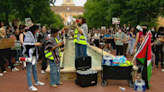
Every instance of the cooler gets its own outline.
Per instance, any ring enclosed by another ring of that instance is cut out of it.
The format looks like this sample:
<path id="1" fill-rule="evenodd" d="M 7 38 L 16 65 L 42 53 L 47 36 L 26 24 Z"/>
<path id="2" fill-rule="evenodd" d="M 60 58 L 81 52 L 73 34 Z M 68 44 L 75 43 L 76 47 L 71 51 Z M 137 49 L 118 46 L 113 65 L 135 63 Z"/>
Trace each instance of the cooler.
<path id="1" fill-rule="evenodd" d="M 97 74 L 98 72 L 89 68 L 91 68 L 91 57 L 89 56 L 85 56 L 87 57 L 82 57 L 76 58 L 75 63 L 75 68 L 77 69 L 76 73 L 77 71 L 77 79 L 75 80 L 76 84 L 82 87 L 86 87 L 90 86 L 97 85 Z"/>

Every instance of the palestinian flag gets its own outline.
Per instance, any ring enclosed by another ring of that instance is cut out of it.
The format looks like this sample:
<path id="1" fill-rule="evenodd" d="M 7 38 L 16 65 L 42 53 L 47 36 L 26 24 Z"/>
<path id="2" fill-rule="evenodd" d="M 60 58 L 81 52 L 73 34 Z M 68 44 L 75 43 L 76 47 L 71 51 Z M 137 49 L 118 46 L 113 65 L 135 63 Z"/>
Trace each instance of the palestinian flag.
<path id="1" fill-rule="evenodd" d="M 152 70 L 151 65 L 152 67 L 151 62 L 151 32 L 148 32 L 142 44 L 141 45 L 140 49 L 138 51 L 135 56 L 136 56 L 136 57 L 144 66 L 142 73 L 142 77 L 146 84 L 146 88 L 149 89 L 148 83 L 150 80 L 152 72 Z"/>

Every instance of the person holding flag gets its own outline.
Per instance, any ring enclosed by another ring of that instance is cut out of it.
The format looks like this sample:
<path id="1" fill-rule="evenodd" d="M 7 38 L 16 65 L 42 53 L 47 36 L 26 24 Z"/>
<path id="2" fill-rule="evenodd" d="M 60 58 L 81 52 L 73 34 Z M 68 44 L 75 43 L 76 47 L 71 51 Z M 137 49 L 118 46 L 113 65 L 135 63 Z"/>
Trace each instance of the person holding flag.
<path id="1" fill-rule="evenodd" d="M 138 78 L 139 78 L 143 77 L 141 78 L 145 81 L 146 85 L 146 88 L 149 89 L 149 87 L 148 83 L 150 80 L 152 72 L 151 63 L 151 32 L 147 32 L 147 28 L 148 27 L 144 26 L 142 27 L 143 31 L 138 32 L 136 37 L 136 41 L 134 47 L 134 52 L 135 54 L 135 50 L 137 46 L 137 52 L 134 57 L 133 62 L 136 57 L 137 66 L 139 67 L 138 74 L 139 72 Z"/>

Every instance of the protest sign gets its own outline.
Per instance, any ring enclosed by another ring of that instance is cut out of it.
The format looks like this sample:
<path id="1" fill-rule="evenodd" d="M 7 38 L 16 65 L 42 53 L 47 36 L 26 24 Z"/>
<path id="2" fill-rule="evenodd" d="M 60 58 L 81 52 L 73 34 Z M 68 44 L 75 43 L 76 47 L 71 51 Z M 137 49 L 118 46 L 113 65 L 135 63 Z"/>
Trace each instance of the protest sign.
<path id="1" fill-rule="evenodd" d="M 10 48 L 15 46 L 15 39 L 11 38 L 7 38 L 3 39 L 0 39 L 0 49 L 5 49 Z"/>
<path id="2" fill-rule="evenodd" d="M 25 25 L 28 26 L 28 27 L 33 25 L 31 18 L 25 18 Z"/>
<path id="3" fill-rule="evenodd" d="M 112 24 L 120 24 L 120 18 L 112 18 Z"/>

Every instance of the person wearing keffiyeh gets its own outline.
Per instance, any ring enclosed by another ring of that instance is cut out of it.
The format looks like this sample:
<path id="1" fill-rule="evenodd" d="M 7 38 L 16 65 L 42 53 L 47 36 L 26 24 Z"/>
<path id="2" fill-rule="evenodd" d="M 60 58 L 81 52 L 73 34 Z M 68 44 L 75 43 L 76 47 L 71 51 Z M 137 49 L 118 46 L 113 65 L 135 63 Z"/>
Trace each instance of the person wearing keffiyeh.
<path id="1" fill-rule="evenodd" d="M 59 41 L 58 32 L 60 30 L 53 28 L 51 30 L 51 35 L 47 36 L 46 40 L 45 44 L 46 42 L 45 49 L 45 57 L 49 60 L 50 68 L 50 85 L 53 87 L 57 87 L 57 85 L 61 85 L 64 83 L 60 82 L 60 54 L 59 56 L 60 50 L 59 51 L 60 46 L 62 46 L 64 42 L 60 40 Z"/>
<path id="2" fill-rule="evenodd" d="M 35 25 L 33 25 L 33 27 L 32 25 L 26 33 L 24 38 L 23 47 L 23 53 L 22 53 L 24 57 L 29 58 L 30 61 L 26 61 L 27 63 L 27 73 L 26 73 L 28 85 L 29 86 L 29 90 L 33 91 L 37 91 L 38 89 L 33 86 L 31 76 L 31 74 L 32 72 L 34 77 L 35 83 L 36 86 L 40 85 L 44 85 L 44 83 L 38 81 L 37 72 L 37 66 L 36 62 L 38 58 L 38 50 L 37 46 L 41 46 L 42 44 L 38 42 L 37 41 L 37 37 L 36 35 L 39 29 L 39 27 Z"/>

